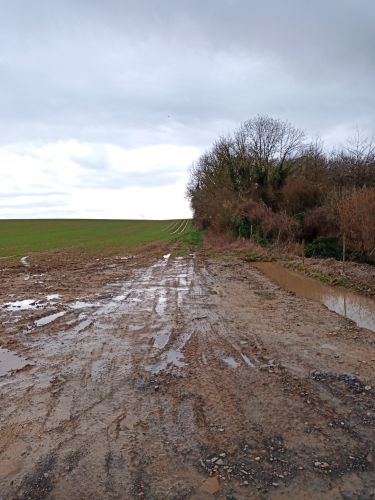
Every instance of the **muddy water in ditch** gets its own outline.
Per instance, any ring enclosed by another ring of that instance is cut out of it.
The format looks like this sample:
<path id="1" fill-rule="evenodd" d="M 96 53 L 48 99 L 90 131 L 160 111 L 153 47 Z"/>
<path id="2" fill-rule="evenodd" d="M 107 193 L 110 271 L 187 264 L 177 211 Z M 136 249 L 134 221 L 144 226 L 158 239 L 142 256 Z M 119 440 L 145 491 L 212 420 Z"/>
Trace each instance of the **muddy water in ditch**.
<path id="1" fill-rule="evenodd" d="M 306 277 L 294 271 L 289 270 L 279 264 L 271 262 L 260 262 L 253 265 L 282 287 L 303 297 L 321 302 L 329 309 L 354 321 L 358 326 L 370 329 L 375 332 L 375 300 L 360 295 L 341 287 L 332 287 L 325 284 L 314 279 Z"/>

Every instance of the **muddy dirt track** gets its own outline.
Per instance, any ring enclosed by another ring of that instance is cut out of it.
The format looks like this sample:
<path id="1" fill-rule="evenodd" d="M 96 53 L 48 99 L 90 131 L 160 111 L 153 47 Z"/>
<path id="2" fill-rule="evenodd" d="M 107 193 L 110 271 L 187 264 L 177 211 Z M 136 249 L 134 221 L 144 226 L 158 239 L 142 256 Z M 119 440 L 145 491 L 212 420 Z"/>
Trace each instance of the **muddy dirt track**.
<path id="1" fill-rule="evenodd" d="M 251 265 L 238 261 L 211 260 L 195 255 L 179 258 L 160 256 L 150 262 L 124 258 L 90 259 L 59 268 L 46 263 L 25 268 L 1 268 L 1 304 L 8 303 L 0 308 L 0 346 L 20 356 L 25 368 L 0 376 L 0 498 L 43 499 L 177 499 L 314 498 L 323 499 L 350 498 L 367 499 L 375 495 L 375 335 L 311 301 L 293 296 L 272 283 Z"/>

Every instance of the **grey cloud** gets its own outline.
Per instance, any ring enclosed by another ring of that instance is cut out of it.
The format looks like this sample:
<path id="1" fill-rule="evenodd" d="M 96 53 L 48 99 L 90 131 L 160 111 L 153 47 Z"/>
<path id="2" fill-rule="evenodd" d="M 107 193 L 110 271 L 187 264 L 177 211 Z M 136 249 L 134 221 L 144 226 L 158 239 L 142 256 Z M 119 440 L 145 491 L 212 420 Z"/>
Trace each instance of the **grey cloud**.
<path id="1" fill-rule="evenodd" d="M 93 188 L 108 189 L 121 189 L 131 187 L 159 187 L 174 184 L 181 178 L 181 173 L 171 170 L 160 170 L 149 172 L 124 172 L 126 173 L 115 172 L 103 168 L 102 170 L 94 169 L 92 172 L 82 172 L 80 186 L 89 189 Z"/>
<path id="2" fill-rule="evenodd" d="M 71 159 L 82 167 L 78 187 L 82 187 L 88 189 L 94 188 L 107 189 L 121 189 L 131 187 L 159 187 L 174 184 L 180 179 L 183 173 L 179 169 L 167 168 L 154 169 L 151 162 L 148 170 L 146 165 L 143 171 L 132 170 L 122 171 L 114 170 L 108 160 L 106 153 L 97 147 L 94 156 L 85 158 L 72 156 Z"/>
<path id="3" fill-rule="evenodd" d="M 375 4 L 372 0 L 318 0 L 314 2 L 295 0 L 270 0 L 262 2 L 246 0 L 157 0 L 153 1 L 87 0 L 56 2 L 14 0 L 3 5 L 0 23 L 0 104 L 2 112 L 0 120 L 0 140 L 3 144 L 18 141 L 53 140 L 73 138 L 118 144 L 127 147 L 165 142 L 206 146 L 218 133 L 224 133 L 237 123 L 256 113 L 265 112 L 293 120 L 298 126 L 323 132 L 339 125 L 355 124 L 370 129 L 374 129 L 375 113 L 373 104 L 375 39 L 373 35 Z"/>

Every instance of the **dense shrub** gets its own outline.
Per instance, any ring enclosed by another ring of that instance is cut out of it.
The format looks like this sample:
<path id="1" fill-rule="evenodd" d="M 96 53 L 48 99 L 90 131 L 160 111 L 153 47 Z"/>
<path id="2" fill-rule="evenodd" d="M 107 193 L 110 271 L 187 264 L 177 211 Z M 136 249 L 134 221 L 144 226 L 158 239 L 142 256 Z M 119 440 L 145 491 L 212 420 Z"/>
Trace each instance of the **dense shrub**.
<path id="1" fill-rule="evenodd" d="M 268 215 L 262 224 L 263 233 L 267 238 L 276 242 L 277 243 L 285 242 L 289 242 L 294 240 L 298 231 L 298 225 L 297 221 L 293 218 L 289 216 L 284 212 L 274 212 L 269 209 Z"/>
<path id="2" fill-rule="evenodd" d="M 250 238 L 251 225 L 248 217 L 244 215 L 239 215 L 234 219 L 233 226 L 233 232 L 236 237 L 244 238 L 246 239 Z"/>
<path id="3" fill-rule="evenodd" d="M 302 228 L 302 237 L 307 241 L 311 241 L 315 239 L 319 236 L 337 236 L 339 229 L 338 221 L 336 212 L 332 207 L 327 205 L 328 206 L 317 207 L 314 209 L 307 212 L 306 213 L 303 219 Z"/>
<path id="4" fill-rule="evenodd" d="M 290 178 L 282 190 L 282 204 L 288 214 L 297 214 L 314 208 L 321 205 L 324 199 L 324 193 L 322 188 L 319 184 L 312 182 L 305 178 L 301 177 L 293 177 L 295 178 Z"/>
<path id="5" fill-rule="evenodd" d="M 342 257 L 342 248 L 338 242 L 337 238 L 331 237 L 319 237 L 306 247 L 305 252 L 305 256 L 308 257 L 334 258 L 338 260 Z"/>
<path id="6" fill-rule="evenodd" d="M 284 212 L 275 212 L 262 202 L 249 201 L 243 208 L 244 213 L 245 212 L 250 225 L 250 232 L 253 240 L 260 239 L 270 241 L 282 242 L 291 241 L 295 238 L 298 230 L 298 224 L 296 220 L 288 215 Z"/>
<path id="7" fill-rule="evenodd" d="M 351 248 L 360 254 L 361 257 L 375 260 L 375 188 L 363 189 L 353 192 L 350 197 L 344 200 L 339 210 L 339 222 L 342 233 L 345 233 L 347 241 Z"/>

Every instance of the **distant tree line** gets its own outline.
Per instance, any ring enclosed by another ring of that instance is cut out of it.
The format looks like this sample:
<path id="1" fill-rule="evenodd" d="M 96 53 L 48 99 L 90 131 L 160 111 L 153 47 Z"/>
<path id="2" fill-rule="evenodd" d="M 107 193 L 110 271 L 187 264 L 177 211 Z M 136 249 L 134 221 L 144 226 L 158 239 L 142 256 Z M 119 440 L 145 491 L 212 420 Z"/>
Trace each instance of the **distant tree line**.
<path id="1" fill-rule="evenodd" d="M 345 233 L 348 245 L 357 256 L 368 259 L 375 259 L 375 147 L 370 139 L 357 136 L 349 141 L 343 149 L 327 153 L 319 141 L 308 143 L 304 132 L 284 121 L 267 116 L 258 116 L 245 122 L 230 136 L 220 138 L 192 166 L 188 189 L 196 223 L 199 227 L 216 232 L 222 232 L 264 244 L 277 244 L 299 241 L 311 242 L 320 237 L 338 238 Z"/>

